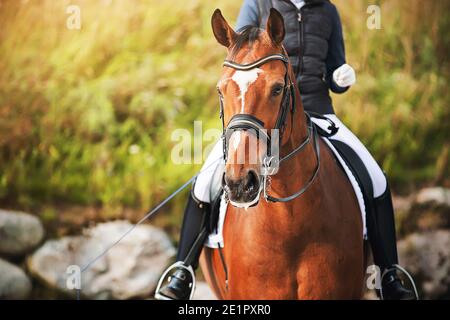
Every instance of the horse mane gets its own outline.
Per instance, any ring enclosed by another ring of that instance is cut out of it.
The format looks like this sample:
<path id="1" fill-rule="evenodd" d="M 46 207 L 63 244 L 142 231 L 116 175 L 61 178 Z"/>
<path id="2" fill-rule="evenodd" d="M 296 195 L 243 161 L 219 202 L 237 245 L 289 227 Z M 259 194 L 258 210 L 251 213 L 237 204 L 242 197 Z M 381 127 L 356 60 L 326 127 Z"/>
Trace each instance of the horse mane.
<path id="1" fill-rule="evenodd" d="M 242 49 L 244 45 L 251 45 L 258 39 L 260 35 L 263 30 L 258 27 L 250 25 L 249 25 L 240 29 L 238 33 L 237 32 L 238 37 L 236 39 L 235 43 L 231 49 L 231 57 L 234 58 L 237 53 Z"/>

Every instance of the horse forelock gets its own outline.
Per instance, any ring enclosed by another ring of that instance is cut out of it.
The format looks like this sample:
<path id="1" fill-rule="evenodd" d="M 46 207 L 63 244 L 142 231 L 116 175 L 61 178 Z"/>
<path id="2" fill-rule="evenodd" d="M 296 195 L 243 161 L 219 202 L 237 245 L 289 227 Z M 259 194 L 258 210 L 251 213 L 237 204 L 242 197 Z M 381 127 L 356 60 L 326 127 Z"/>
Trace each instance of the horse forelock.
<path id="1" fill-rule="evenodd" d="M 252 26 L 248 26 L 243 29 L 236 35 L 238 35 L 230 49 L 227 59 L 240 63 L 244 63 L 247 61 L 240 61 L 247 56 L 249 56 L 250 60 L 258 57 L 276 53 L 280 53 L 281 46 L 275 45 L 265 30 L 257 27 Z"/>

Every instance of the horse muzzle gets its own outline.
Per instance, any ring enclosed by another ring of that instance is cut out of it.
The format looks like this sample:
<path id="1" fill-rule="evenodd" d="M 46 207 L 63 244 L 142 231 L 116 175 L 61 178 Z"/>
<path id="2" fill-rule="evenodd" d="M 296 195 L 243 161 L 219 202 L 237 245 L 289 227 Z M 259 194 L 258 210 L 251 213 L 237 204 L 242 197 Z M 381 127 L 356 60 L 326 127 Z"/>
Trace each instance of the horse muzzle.
<path id="1" fill-rule="evenodd" d="M 233 206 L 241 208 L 246 208 L 251 207 L 257 205 L 259 201 L 262 188 L 262 182 L 260 177 L 255 170 L 248 170 L 247 174 L 237 178 L 233 178 L 225 173 L 224 177 L 223 186 L 229 201 Z"/>

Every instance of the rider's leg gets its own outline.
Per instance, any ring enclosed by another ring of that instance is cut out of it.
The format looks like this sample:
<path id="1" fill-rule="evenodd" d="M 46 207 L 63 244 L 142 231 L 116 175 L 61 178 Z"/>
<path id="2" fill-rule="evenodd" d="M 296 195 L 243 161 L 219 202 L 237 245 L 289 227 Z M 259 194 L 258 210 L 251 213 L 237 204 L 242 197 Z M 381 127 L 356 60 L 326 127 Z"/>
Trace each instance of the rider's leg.
<path id="1" fill-rule="evenodd" d="M 196 269 L 198 265 L 198 259 L 200 255 L 203 243 L 207 235 L 205 231 L 206 223 L 208 219 L 210 208 L 210 195 L 211 179 L 215 170 L 223 158 L 223 153 L 222 140 L 218 141 L 209 155 L 202 168 L 191 191 L 185 211 L 180 236 L 180 240 L 176 260 L 182 266 L 176 267 L 168 283 L 164 286 L 156 293 L 155 297 L 159 299 L 171 299 L 175 300 L 184 299 L 188 299 L 191 291 L 192 279 L 193 275 L 186 268 L 192 267 L 192 271 Z"/>
<path id="2" fill-rule="evenodd" d="M 223 157 L 223 151 L 222 140 L 220 139 L 215 145 L 206 160 L 197 178 L 188 200 L 188 203 L 185 210 L 181 232 L 179 246 L 177 254 L 177 261 L 184 261 L 186 258 L 203 226 L 205 225 L 210 208 L 210 192 L 212 180 L 211 179 L 216 169 Z M 194 259 L 194 270 L 197 266 L 196 264 L 198 259 Z"/>
<path id="3" fill-rule="evenodd" d="M 208 216 L 209 208 L 209 203 L 203 202 L 199 200 L 193 195 L 191 190 L 188 200 L 184 213 L 182 226 L 180 234 L 180 240 L 177 253 L 176 260 L 179 261 L 185 261 L 193 245 L 196 240 L 202 229 L 206 224 Z M 197 268 L 197 259 L 194 258 L 193 260 L 192 266 L 194 270 Z M 198 255 L 201 253 L 199 251 Z"/>
<path id="4" fill-rule="evenodd" d="M 375 264 L 380 268 L 382 273 L 386 272 L 382 282 L 384 297 L 389 298 L 398 299 L 403 298 L 408 299 L 414 297 L 413 293 L 403 287 L 401 282 L 396 275 L 395 270 L 391 268 L 398 263 L 394 214 L 390 189 L 385 174 L 370 153 L 355 135 L 334 115 L 325 115 L 334 122 L 339 129 L 337 133 L 331 139 L 337 140 L 344 143 L 354 150 L 366 167 L 372 182 L 373 190 L 373 210 L 367 210 L 372 213 L 372 217 L 367 217 L 367 228 L 369 240 L 372 248 Z M 387 272 L 389 270 L 393 271 Z"/>

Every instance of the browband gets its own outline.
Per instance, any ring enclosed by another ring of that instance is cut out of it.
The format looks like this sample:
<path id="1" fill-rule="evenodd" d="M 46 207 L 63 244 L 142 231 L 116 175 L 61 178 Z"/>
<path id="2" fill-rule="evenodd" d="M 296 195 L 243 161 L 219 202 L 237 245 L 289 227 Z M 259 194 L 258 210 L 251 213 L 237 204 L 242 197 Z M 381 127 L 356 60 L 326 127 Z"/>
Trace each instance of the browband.
<path id="1" fill-rule="evenodd" d="M 288 63 L 288 58 L 285 56 L 281 54 L 274 54 L 262 58 L 251 63 L 247 64 L 240 64 L 229 60 L 225 60 L 223 64 L 223 66 L 224 66 L 243 71 L 247 71 L 260 66 L 272 60 L 279 60 L 283 62 L 287 65 Z"/>

